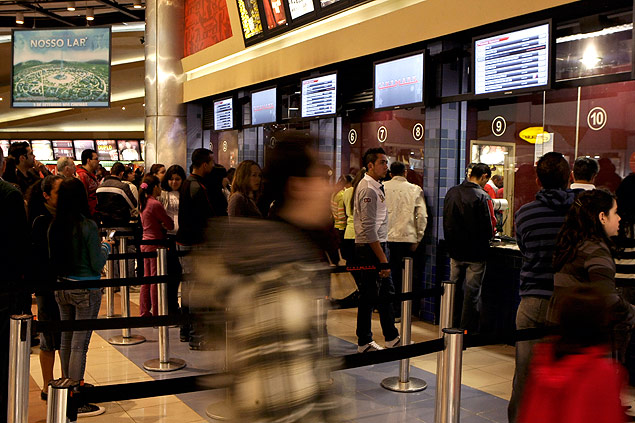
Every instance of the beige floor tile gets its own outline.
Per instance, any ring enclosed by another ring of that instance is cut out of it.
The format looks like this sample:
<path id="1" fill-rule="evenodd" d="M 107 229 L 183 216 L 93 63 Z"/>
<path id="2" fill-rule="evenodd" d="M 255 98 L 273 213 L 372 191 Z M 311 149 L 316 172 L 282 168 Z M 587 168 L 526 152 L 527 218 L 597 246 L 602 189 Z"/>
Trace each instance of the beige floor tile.
<path id="1" fill-rule="evenodd" d="M 501 377 L 506 378 L 511 381 L 513 377 L 515 369 L 515 363 L 512 361 L 506 361 L 495 364 L 483 366 L 478 368 L 483 371 L 494 374 Z"/>
<path id="2" fill-rule="evenodd" d="M 168 403 L 161 405 L 129 410 L 127 413 L 133 418 L 136 423 L 189 423 L 201 420 L 201 416 L 199 415 L 186 405 L 180 402 L 176 403 Z"/>
<path id="3" fill-rule="evenodd" d="M 483 371 L 479 369 L 464 369 L 462 373 L 462 383 L 471 387 L 479 389 L 486 386 L 508 382 L 506 379 Z"/>
<path id="4" fill-rule="evenodd" d="M 490 365 L 500 363 L 496 359 L 489 354 L 484 353 L 480 351 L 473 351 L 469 349 L 463 353 L 463 363 L 469 366 L 477 368 Z"/>
<path id="5" fill-rule="evenodd" d="M 512 380 L 505 382 L 481 387 L 480 390 L 503 399 L 509 401 L 511 396 L 512 386 Z"/>
<path id="6" fill-rule="evenodd" d="M 153 406 L 162 406 L 169 403 L 173 403 L 182 401 L 174 395 L 168 395 L 166 396 L 157 397 L 136 399 L 132 400 L 120 401 L 118 403 L 124 411 L 126 411 Z"/>

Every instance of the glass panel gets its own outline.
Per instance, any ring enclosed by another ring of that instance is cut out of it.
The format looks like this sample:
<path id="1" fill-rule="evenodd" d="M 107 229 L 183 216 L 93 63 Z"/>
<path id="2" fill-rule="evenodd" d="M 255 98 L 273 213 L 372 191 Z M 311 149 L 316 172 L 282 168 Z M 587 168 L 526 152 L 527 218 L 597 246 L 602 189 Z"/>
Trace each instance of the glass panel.
<path id="1" fill-rule="evenodd" d="M 257 149 L 258 145 L 257 128 L 247 128 L 243 130 L 243 137 L 244 137 L 242 145 L 242 156 L 240 157 L 240 161 L 249 160 L 257 161 L 258 155 Z"/>
<path id="2" fill-rule="evenodd" d="M 216 163 L 222 165 L 227 169 L 232 168 L 236 168 L 238 163 L 238 131 L 234 130 L 230 131 L 223 131 L 218 133 L 218 143 L 217 152 L 215 152 L 215 159 Z"/>

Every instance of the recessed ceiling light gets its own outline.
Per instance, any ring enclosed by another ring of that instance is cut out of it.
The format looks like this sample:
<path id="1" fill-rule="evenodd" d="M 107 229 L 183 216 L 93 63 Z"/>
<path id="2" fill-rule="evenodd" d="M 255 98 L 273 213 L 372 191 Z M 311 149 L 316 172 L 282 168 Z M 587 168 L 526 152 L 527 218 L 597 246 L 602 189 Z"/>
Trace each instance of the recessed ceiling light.
<path id="1" fill-rule="evenodd" d="M 86 11 L 86 20 L 89 21 L 93 21 L 94 19 L 94 12 L 93 8 L 87 8 Z"/>
<path id="2" fill-rule="evenodd" d="M 143 7 L 141 1 L 142 0 L 134 0 L 133 7 L 133 8 L 137 9 L 141 9 Z"/>
<path id="3" fill-rule="evenodd" d="M 121 107 L 122 110 L 126 110 L 126 107 L 124 106 Z"/>
<path id="4" fill-rule="evenodd" d="M 67 4 L 67 10 L 70 11 L 75 11 L 76 9 L 75 5 L 75 1 L 68 1 Z"/>
<path id="5" fill-rule="evenodd" d="M 24 13 L 22 12 L 17 12 L 16 15 L 16 24 L 18 24 L 20 25 L 24 24 Z"/>

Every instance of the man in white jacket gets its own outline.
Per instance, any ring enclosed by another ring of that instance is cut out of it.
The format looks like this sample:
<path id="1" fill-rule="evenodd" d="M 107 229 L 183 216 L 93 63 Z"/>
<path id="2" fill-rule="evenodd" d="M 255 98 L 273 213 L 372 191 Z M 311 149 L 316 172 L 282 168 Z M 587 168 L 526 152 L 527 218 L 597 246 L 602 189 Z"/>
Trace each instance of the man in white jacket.
<path id="1" fill-rule="evenodd" d="M 406 165 L 401 162 L 393 162 L 391 166 L 392 179 L 384 183 L 388 213 L 388 246 L 390 253 L 390 259 L 391 271 L 396 293 L 402 293 L 402 269 L 404 257 L 414 257 L 414 253 L 423 237 L 427 222 L 427 211 L 422 188 L 407 181 L 406 177 L 407 171 Z M 401 310 L 400 303 L 393 303 L 396 319 L 401 319 Z"/>

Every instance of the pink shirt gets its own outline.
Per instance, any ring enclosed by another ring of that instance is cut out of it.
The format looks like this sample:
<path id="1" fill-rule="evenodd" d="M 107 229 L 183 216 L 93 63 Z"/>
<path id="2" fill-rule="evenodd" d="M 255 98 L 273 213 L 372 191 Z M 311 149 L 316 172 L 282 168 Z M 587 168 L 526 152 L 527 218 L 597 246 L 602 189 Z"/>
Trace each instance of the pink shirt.
<path id="1" fill-rule="evenodd" d="M 143 240 L 165 239 L 166 235 L 166 231 L 174 229 L 174 223 L 171 217 L 169 217 L 165 209 L 161 203 L 153 197 L 149 197 L 146 205 L 141 214 L 141 218 L 143 229 Z"/>

